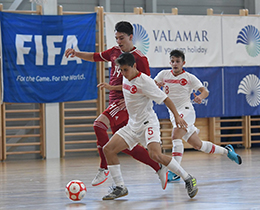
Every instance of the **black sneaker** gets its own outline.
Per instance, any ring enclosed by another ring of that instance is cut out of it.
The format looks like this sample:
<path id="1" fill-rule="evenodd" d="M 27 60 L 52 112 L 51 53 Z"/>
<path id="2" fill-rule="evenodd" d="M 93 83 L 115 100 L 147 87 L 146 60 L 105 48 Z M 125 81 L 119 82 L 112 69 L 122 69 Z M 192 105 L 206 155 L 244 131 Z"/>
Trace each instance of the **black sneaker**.
<path id="1" fill-rule="evenodd" d="M 113 186 L 112 189 L 112 191 L 107 195 L 103 197 L 103 200 L 114 200 L 114 199 L 128 195 L 128 191 L 126 187 L 125 186 L 121 187 L 117 186 Z"/>
<path id="2" fill-rule="evenodd" d="M 196 193 L 197 195 L 198 190 L 196 180 L 196 178 L 191 176 L 190 174 L 189 177 L 189 178 L 185 180 L 184 180 L 186 184 L 186 187 L 188 194 L 190 197 L 191 198 L 195 197 Z"/>

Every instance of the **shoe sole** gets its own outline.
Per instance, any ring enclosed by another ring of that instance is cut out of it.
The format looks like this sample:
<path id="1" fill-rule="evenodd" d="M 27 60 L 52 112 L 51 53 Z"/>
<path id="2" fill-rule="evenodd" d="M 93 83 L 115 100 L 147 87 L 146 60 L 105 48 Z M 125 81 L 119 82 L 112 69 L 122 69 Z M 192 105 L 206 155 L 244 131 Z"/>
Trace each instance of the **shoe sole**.
<path id="1" fill-rule="evenodd" d="M 166 181 L 164 186 L 163 189 L 164 191 L 166 189 L 168 181 L 167 182 L 168 178 L 168 171 L 166 174 Z"/>
<path id="2" fill-rule="evenodd" d="M 104 200 L 113 200 L 118 198 L 123 197 L 127 195 L 128 195 L 128 191 L 127 193 L 122 195 L 115 198 L 101 198 Z"/>
<path id="3" fill-rule="evenodd" d="M 98 186 L 102 184 L 106 181 L 107 181 L 108 178 L 107 178 L 101 182 L 97 184 L 92 184 L 92 186 Z"/>
<path id="4" fill-rule="evenodd" d="M 238 162 L 239 165 L 242 164 L 242 158 L 238 155 L 237 155 L 239 163 Z"/>
<path id="5" fill-rule="evenodd" d="M 198 188 L 193 196 L 190 196 L 190 198 L 194 198 L 197 194 L 198 192 Z"/>

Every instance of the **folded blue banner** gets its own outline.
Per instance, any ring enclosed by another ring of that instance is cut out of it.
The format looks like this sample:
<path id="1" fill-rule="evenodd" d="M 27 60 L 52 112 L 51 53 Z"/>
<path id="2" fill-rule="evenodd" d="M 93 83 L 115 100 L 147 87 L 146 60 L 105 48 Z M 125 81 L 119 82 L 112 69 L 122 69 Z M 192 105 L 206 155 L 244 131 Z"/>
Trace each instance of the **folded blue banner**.
<path id="1" fill-rule="evenodd" d="M 2 43 L 3 89 L 3 101 L 16 103 L 43 103 L 73 101 L 88 100 L 97 98 L 97 91 L 96 64 L 91 62 L 84 61 L 78 58 L 65 58 L 64 53 L 67 48 L 73 48 L 77 50 L 95 52 L 96 17 L 96 13 L 80 15 L 50 16 L 25 15 L 0 12 Z"/>

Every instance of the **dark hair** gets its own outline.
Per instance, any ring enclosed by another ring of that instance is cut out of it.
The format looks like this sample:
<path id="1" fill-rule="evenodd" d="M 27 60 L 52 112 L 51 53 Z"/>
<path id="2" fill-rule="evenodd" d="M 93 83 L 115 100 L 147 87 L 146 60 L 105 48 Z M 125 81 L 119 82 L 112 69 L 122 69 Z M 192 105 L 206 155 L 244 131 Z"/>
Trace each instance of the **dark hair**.
<path id="1" fill-rule="evenodd" d="M 129 36 L 129 35 L 133 34 L 133 28 L 132 24 L 126 21 L 122 21 L 118 22 L 115 26 L 115 31 L 125 33 Z"/>
<path id="2" fill-rule="evenodd" d="M 127 65 L 133 67 L 133 66 L 135 62 L 135 58 L 132 54 L 128 52 L 126 52 L 122 53 L 116 60 L 116 63 L 121 66 L 123 65 Z"/>
<path id="3" fill-rule="evenodd" d="M 183 52 L 179 50 L 172 50 L 170 53 L 170 57 L 172 57 L 173 56 L 178 58 L 181 57 L 184 62 L 185 60 L 185 56 Z"/>

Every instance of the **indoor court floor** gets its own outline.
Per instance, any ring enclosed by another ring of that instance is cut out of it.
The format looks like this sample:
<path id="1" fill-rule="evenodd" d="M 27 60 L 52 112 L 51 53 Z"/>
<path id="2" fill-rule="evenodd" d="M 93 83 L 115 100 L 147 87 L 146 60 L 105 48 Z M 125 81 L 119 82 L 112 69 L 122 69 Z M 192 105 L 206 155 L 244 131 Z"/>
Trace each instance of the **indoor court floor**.
<path id="1" fill-rule="evenodd" d="M 102 197 L 108 193 L 109 187 L 112 183 L 111 177 L 102 185 L 95 187 L 91 187 L 91 182 L 97 172 L 99 164 L 99 159 L 97 155 L 93 157 L 80 156 L 76 157 L 68 157 L 60 159 L 51 159 L 43 160 L 39 159 L 21 160 L 8 160 L 1 162 L 0 173 L 0 210 L 93 210 L 139 210 L 143 209 L 148 210 L 167 210 L 171 209 L 180 210 L 209 210 L 213 209 L 232 210 L 247 209 L 254 210 L 260 210 L 260 147 L 250 149 L 236 149 L 237 153 L 241 155 L 243 160 L 242 165 L 238 165 L 234 162 L 230 161 L 226 156 L 205 154 L 194 150 L 186 150 L 183 158 L 182 165 L 187 171 L 197 178 L 197 182 L 199 190 L 197 195 L 191 200 L 187 194 L 183 180 L 175 183 L 168 183 L 166 190 L 162 190 L 160 182 L 156 173 L 149 167 L 138 162 L 129 156 L 122 154 L 119 155 L 123 177 L 129 192 L 127 196 L 111 201 L 103 201 Z M 65 186 L 71 179 L 77 179 L 83 181 L 87 188 L 87 194 L 81 201 L 75 202 L 69 200 L 65 194 Z"/>

